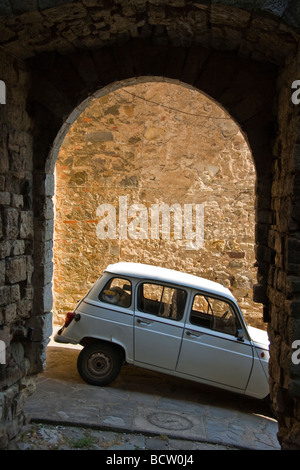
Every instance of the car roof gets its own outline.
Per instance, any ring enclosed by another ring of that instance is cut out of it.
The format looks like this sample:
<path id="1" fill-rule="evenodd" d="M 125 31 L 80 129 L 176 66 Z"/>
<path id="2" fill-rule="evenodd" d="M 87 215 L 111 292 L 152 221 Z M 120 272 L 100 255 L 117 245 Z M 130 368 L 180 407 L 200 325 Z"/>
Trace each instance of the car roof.
<path id="1" fill-rule="evenodd" d="M 141 263 L 123 262 L 109 265 L 104 271 L 114 274 L 133 277 L 141 279 L 160 281 L 166 282 L 192 288 L 203 291 L 206 291 L 212 294 L 224 296 L 235 301 L 235 299 L 229 289 L 218 283 L 190 274 L 171 269 Z"/>

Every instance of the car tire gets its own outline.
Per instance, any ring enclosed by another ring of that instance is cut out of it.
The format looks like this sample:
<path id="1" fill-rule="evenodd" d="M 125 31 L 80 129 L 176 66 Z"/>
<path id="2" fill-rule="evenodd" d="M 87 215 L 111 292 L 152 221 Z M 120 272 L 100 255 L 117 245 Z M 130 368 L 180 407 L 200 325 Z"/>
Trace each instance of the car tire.
<path id="1" fill-rule="evenodd" d="M 83 348 L 78 356 L 77 365 L 78 372 L 84 381 L 93 385 L 104 386 L 113 382 L 119 374 L 121 368 L 122 362 L 121 356 L 115 347 L 108 344 L 100 343 L 92 343 Z"/>

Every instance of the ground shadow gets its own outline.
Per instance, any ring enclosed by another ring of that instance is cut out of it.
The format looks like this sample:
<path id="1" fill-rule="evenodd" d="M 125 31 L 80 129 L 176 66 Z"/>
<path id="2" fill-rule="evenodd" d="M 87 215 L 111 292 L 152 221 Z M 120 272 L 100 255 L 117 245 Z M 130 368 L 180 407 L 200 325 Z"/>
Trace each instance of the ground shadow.
<path id="1" fill-rule="evenodd" d="M 129 365 L 124 365 L 117 379 L 109 386 L 106 389 L 110 388 L 127 393 L 132 392 L 156 396 L 170 400 L 182 401 L 229 409 L 246 413 L 263 415 L 262 416 L 274 418 L 272 411 L 268 402 L 264 400 L 258 400 L 222 390 L 214 387 L 205 386 L 201 384 L 156 372 Z M 43 374 L 43 378 L 66 381 L 75 384 L 85 384 L 77 372 L 77 359 L 79 352 L 79 348 L 74 348 L 49 346 L 47 350 L 47 361 L 46 368 Z M 92 387 L 90 384 L 86 387 Z"/>

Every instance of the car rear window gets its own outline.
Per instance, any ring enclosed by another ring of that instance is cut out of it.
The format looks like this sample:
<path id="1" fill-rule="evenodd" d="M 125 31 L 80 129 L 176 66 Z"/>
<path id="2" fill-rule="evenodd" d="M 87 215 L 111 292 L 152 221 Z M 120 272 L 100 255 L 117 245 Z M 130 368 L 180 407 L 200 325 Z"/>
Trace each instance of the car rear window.
<path id="1" fill-rule="evenodd" d="M 113 277 L 108 281 L 103 289 L 99 295 L 99 300 L 103 302 L 127 308 L 130 307 L 132 298 L 132 286 L 130 280 L 123 278 Z"/>

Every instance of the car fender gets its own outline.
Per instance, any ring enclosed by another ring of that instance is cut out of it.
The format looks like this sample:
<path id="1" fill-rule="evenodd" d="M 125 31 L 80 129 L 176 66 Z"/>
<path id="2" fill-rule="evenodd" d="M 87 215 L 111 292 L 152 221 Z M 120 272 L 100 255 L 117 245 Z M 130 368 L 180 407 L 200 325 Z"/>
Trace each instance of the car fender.
<path id="1" fill-rule="evenodd" d="M 119 324 L 116 321 L 112 328 L 112 321 L 101 318 L 101 322 L 98 317 L 81 312 L 80 313 L 80 319 L 77 321 L 73 320 L 68 327 L 64 328 L 60 333 L 55 336 L 55 341 L 62 343 L 68 342 L 72 344 L 79 344 L 84 346 L 92 341 L 103 341 L 111 344 L 115 344 L 123 350 L 126 362 L 132 363 L 133 359 L 133 327 L 127 324 Z"/>
<path id="2" fill-rule="evenodd" d="M 254 351 L 253 360 L 253 364 L 249 379 L 245 393 L 249 396 L 256 397 L 254 398 L 262 399 L 268 396 L 270 392 L 269 381 L 269 377 L 262 363 L 261 359 L 257 350 L 255 346 L 253 346 L 253 353 Z"/>

